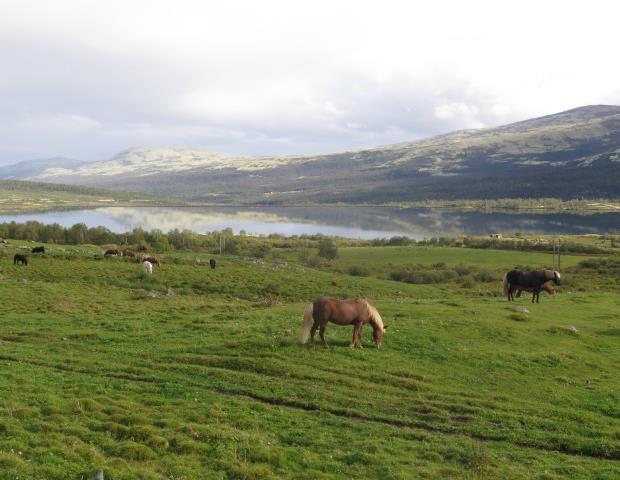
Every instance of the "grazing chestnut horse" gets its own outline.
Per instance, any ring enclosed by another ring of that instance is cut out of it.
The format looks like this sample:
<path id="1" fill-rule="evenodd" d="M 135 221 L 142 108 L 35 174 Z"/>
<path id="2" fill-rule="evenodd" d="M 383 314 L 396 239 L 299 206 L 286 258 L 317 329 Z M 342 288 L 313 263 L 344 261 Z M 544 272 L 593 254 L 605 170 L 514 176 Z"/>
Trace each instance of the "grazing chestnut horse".
<path id="1" fill-rule="evenodd" d="M 160 262 L 158 258 L 154 256 L 148 255 L 143 255 L 139 257 L 138 261 L 139 263 L 143 263 L 146 261 L 150 262 L 153 265 L 160 267 Z"/>
<path id="2" fill-rule="evenodd" d="M 15 254 L 14 257 L 14 265 L 18 264 L 25 265 L 27 266 L 28 264 L 27 256 L 22 254 Z"/>
<path id="3" fill-rule="evenodd" d="M 135 255 L 132 250 L 128 249 L 126 249 L 122 251 L 122 256 L 127 257 L 134 257 Z"/>
<path id="4" fill-rule="evenodd" d="M 546 283 L 542 285 L 542 290 L 545 290 L 549 295 L 553 295 L 557 292 L 551 282 Z M 530 287 L 520 287 L 520 286 L 516 288 L 516 293 L 515 295 L 517 298 L 521 296 L 521 292 L 524 291 L 532 292 L 532 288 Z"/>
<path id="5" fill-rule="evenodd" d="M 511 270 L 505 274 L 503 282 L 504 289 L 504 293 L 507 297 L 509 301 L 514 300 L 514 293 L 517 289 L 524 290 L 532 289 L 533 294 L 532 299 L 532 303 L 539 303 L 539 295 L 544 284 L 550 281 L 558 285 L 560 284 L 560 273 L 553 270 L 541 270 L 531 271 Z"/>
<path id="6" fill-rule="evenodd" d="M 373 338 L 377 348 L 381 347 L 384 334 L 386 328 L 380 315 L 376 309 L 363 299 L 339 300 L 328 297 L 321 297 L 306 307 L 301 328 L 300 336 L 301 342 L 305 344 L 310 340 L 313 344 L 315 332 L 319 327 L 319 334 L 325 349 L 329 348 L 324 336 L 327 323 L 331 322 L 341 325 L 354 325 L 353 336 L 350 346 L 362 348 L 361 331 L 364 324 L 370 324 L 373 328 Z"/>

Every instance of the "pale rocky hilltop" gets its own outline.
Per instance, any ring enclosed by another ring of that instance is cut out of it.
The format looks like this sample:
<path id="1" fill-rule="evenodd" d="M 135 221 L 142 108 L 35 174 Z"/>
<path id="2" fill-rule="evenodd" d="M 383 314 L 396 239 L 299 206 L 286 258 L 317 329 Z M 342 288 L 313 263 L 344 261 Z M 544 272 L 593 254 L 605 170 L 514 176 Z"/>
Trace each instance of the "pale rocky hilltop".
<path id="1" fill-rule="evenodd" d="M 201 150 L 165 147 L 142 147 L 124 151 L 111 160 L 85 164 L 71 168 L 49 168 L 27 178 L 44 181 L 80 184 L 219 202 L 276 203 L 327 202 L 376 203 L 390 201 L 430 199 L 524 197 L 620 197 L 620 107 L 599 105 L 583 107 L 556 114 L 489 129 L 459 131 L 423 140 L 382 147 L 315 156 L 268 157 L 224 156 Z"/>

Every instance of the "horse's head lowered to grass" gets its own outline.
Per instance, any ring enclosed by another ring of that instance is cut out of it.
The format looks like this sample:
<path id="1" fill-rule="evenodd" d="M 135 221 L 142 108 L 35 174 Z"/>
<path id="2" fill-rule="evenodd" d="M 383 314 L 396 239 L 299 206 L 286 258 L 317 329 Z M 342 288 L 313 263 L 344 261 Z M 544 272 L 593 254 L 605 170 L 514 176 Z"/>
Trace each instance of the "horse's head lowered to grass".
<path id="1" fill-rule="evenodd" d="M 324 335 L 327 323 L 331 322 L 341 325 L 354 325 L 353 337 L 350 346 L 362 348 L 361 331 L 364 324 L 370 324 L 373 328 L 373 339 L 377 348 L 382 347 L 384 334 L 387 327 L 383 322 L 382 318 L 377 309 L 363 299 L 341 300 L 328 297 L 321 297 L 309 305 L 305 309 L 300 338 L 302 343 L 313 342 L 315 331 L 320 328 L 319 332 L 324 348 L 328 348 Z"/>

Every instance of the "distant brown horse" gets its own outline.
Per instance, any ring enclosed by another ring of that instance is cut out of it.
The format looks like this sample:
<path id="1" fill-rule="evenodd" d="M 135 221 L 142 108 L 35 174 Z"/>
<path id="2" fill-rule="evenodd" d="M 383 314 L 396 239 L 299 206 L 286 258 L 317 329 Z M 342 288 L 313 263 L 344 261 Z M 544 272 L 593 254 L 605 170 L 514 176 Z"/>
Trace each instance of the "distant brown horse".
<path id="1" fill-rule="evenodd" d="M 364 299 L 339 300 L 328 297 L 320 297 L 314 302 L 308 305 L 305 310 L 300 335 L 301 342 L 305 344 L 309 340 L 313 343 L 317 327 L 324 348 L 329 348 L 324 336 L 327 323 L 331 322 L 340 325 L 354 325 L 353 336 L 350 346 L 362 348 L 361 331 L 364 324 L 370 324 L 373 328 L 373 338 L 377 348 L 381 347 L 386 326 L 377 310 Z"/>
<path id="2" fill-rule="evenodd" d="M 160 261 L 157 257 L 150 255 L 141 255 L 138 260 L 139 263 L 143 263 L 146 261 L 150 262 L 153 265 L 155 265 L 161 268 Z"/>
<path id="3" fill-rule="evenodd" d="M 127 257 L 134 257 L 135 255 L 133 251 L 129 249 L 126 249 L 122 251 L 122 256 Z"/>

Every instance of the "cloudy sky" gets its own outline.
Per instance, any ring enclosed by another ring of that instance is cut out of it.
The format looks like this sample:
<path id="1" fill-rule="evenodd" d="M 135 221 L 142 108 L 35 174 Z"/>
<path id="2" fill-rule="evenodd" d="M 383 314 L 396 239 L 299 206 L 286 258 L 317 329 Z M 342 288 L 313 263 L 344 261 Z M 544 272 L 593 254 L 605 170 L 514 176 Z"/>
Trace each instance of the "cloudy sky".
<path id="1" fill-rule="evenodd" d="M 266 155 L 326 152 L 406 141 L 459 129 L 493 126 L 588 104 L 620 104 L 620 64 L 617 60 L 619 7 L 612 2 L 520 1 L 322 1 L 56 0 L 52 1 L 0 0 L 0 164 L 57 156 L 89 160 L 108 159 L 124 148 L 151 144 L 202 148 L 221 153 Z"/>

